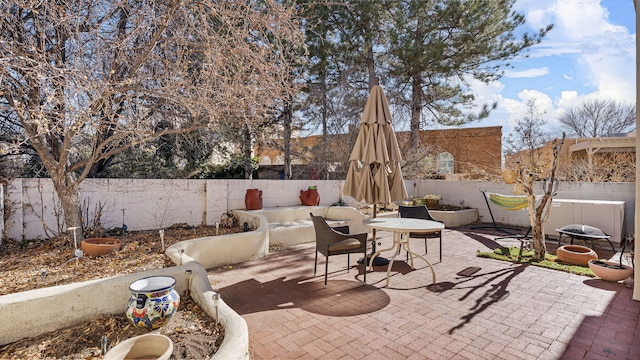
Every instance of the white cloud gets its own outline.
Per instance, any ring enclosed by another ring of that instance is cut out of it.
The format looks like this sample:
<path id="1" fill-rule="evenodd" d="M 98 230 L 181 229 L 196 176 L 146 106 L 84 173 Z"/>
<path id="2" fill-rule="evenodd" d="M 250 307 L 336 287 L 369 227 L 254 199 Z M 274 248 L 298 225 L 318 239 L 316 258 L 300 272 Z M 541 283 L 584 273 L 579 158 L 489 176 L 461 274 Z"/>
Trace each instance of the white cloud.
<path id="1" fill-rule="evenodd" d="M 515 98 L 506 98 L 501 94 L 492 94 L 493 98 L 499 99 L 498 107 L 487 123 L 503 121 L 503 133 L 510 132 L 515 122 L 525 114 L 527 101 L 531 98 L 536 98 L 537 107 L 546 112 L 544 118 L 552 126 L 557 125 L 557 118 L 568 109 L 581 103 L 587 97 L 603 97 L 635 103 L 636 95 L 635 74 L 636 76 L 635 34 L 629 31 L 636 31 L 610 22 L 609 13 L 600 0 L 517 0 L 514 9 L 525 14 L 529 26 L 536 30 L 553 22 L 554 28 L 543 40 L 540 44 L 533 47 L 529 53 L 532 59 L 537 59 L 536 66 L 526 70 L 508 72 L 504 75 L 510 78 L 523 77 L 533 77 L 550 74 L 557 75 L 556 79 L 573 80 L 564 82 L 550 83 L 544 90 L 554 88 L 555 94 L 551 96 L 541 91 L 527 88 L 527 83 L 523 81 L 523 89 L 518 92 Z M 615 9 L 625 8 L 621 2 L 607 2 Z M 558 60 L 562 58 L 567 68 L 559 68 Z M 526 66 L 527 59 L 520 59 L 520 66 Z M 549 66 L 540 67 L 540 63 L 548 61 Z M 631 0 L 626 7 L 633 12 Z"/>
<path id="2" fill-rule="evenodd" d="M 533 47 L 531 57 L 551 57 L 572 54 L 578 67 L 573 70 L 583 73 L 582 77 L 588 79 L 589 85 L 595 88 L 604 95 L 616 98 L 635 99 L 635 40 L 635 34 L 630 34 L 626 27 L 612 24 L 609 20 L 609 10 L 603 7 L 600 0 L 574 0 L 530 1 L 519 1 L 519 9 L 527 14 L 527 22 L 531 21 L 531 25 L 542 26 L 546 23 L 554 23 L 554 28 L 542 42 L 539 46 Z"/>
<path id="3" fill-rule="evenodd" d="M 471 90 L 475 97 L 476 104 L 481 104 L 489 102 L 500 101 L 502 97 L 501 93 L 505 87 L 503 83 L 499 81 L 493 81 L 488 83 L 488 84 L 468 76 L 465 80 L 469 85 Z"/>
<path id="4" fill-rule="evenodd" d="M 543 67 L 541 68 L 533 68 L 521 71 L 505 71 L 505 77 L 510 78 L 528 78 L 537 77 L 541 76 L 546 75 L 550 72 L 548 67 Z"/>
<path id="5" fill-rule="evenodd" d="M 513 126 L 526 115 L 527 109 L 527 105 L 530 100 L 535 100 L 536 110 L 540 112 L 540 117 L 545 120 L 549 125 L 555 122 L 556 111 L 552 100 L 547 94 L 537 90 L 523 90 L 518 95 L 519 101 L 511 100 L 514 102 L 506 102 L 506 104 L 510 109 L 509 125 Z"/>

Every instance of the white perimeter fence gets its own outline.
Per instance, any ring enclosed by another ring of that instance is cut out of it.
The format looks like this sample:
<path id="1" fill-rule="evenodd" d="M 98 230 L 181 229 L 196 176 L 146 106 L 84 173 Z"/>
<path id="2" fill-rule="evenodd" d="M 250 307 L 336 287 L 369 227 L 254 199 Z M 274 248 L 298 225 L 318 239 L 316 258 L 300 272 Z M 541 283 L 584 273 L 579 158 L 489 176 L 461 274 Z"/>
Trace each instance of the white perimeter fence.
<path id="1" fill-rule="evenodd" d="M 189 225 L 215 225 L 228 210 L 245 209 L 244 198 L 247 189 L 261 189 L 263 196 L 263 207 L 271 207 L 301 205 L 299 198 L 300 190 L 305 190 L 312 185 L 317 185 L 321 198 L 320 205 L 330 205 L 338 202 L 342 198 L 343 180 L 210 180 L 86 179 L 81 185 L 81 194 L 84 216 L 90 224 L 98 218 L 104 229 L 121 228 L 124 223 L 129 231 L 160 229 L 176 224 L 185 223 Z M 65 230 L 59 202 L 49 179 L 15 179 L 4 185 L 0 185 L 0 209 L 4 215 L 0 227 L 3 239 L 23 240 L 28 239 L 45 239 Z M 440 195 L 444 204 L 478 208 L 481 222 L 491 222 L 491 217 L 481 190 L 503 194 L 513 194 L 513 186 L 498 182 L 433 180 L 404 180 L 409 196 Z M 555 198 L 562 199 L 625 201 L 624 233 L 633 233 L 635 206 L 635 183 L 578 183 L 560 182 Z M 527 211 L 507 211 L 492 207 L 494 218 L 499 223 L 528 227 Z M 542 193 L 541 184 L 536 184 L 537 192 Z"/>

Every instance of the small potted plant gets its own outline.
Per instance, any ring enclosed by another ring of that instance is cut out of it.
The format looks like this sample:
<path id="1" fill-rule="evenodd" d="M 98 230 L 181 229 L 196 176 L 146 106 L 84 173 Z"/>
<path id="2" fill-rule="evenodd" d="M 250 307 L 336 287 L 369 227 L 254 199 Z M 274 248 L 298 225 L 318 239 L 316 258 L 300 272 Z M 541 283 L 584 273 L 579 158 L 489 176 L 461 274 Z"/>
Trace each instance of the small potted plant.
<path id="1" fill-rule="evenodd" d="M 428 209 L 436 209 L 440 208 L 441 196 L 439 195 L 433 194 L 429 194 L 425 196 L 425 202 Z"/>

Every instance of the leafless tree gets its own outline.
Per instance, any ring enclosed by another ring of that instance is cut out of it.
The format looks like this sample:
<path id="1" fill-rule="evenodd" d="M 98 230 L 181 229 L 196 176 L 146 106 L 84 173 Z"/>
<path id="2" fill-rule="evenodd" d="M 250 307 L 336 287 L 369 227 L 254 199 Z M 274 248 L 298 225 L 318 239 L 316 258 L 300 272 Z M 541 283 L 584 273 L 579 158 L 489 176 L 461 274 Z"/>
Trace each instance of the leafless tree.
<path id="1" fill-rule="evenodd" d="M 532 240 L 534 248 L 534 260 L 544 260 L 546 252 L 546 247 L 544 231 L 544 225 L 548 218 L 549 212 L 557 181 L 557 174 L 559 154 L 566 136 L 563 132 L 561 138 L 552 141 L 552 158 L 545 157 L 541 149 L 548 141 L 549 135 L 544 129 L 545 122 L 534 98 L 527 102 L 527 111 L 524 117 L 517 122 L 514 133 L 503 142 L 507 148 L 506 153 L 512 158 L 507 160 L 508 166 L 518 169 L 519 174 L 516 180 L 527 198 Z M 534 181 L 543 180 L 543 195 L 534 194 Z"/>
<path id="2" fill-rule="evenodd" d="M 635 129 L 636 117 L 635 104 L 629 104 L 613 100 L 599 99 L 589 99 L 581 104 L 570 109 L 559 118 L 563 128 L 568 132 L 569 136 L 586 137 L 604 137 L 627 132 Z"/>
<path id="3" fill-rule="evenodd" d="M 543 177 L 544 170 L 540 169 L 535 173 L 523 166 L 519 170 L 519 175 L 517 181 L 522 185 L 524 193 L 528 201 L 528 211 L 531 228 L 531 234 L 534 250 L 534 254 L 533 259 L 539 261 L 545 260 L 546 248 L 544 229 L 544 225 L 548 218 L 557 180 L 557 172 L 559 153 L 565 139 L 566 135 L 563 133 L 561 138 L 553 140 L 553 158 L 551 166 L 543 182 L 543 195 L 536 195 L 534 192 L 534 181 Z"/>
<path id="4" fill-rule="evenodd" d="M 215 125 L 220 121 L 235 122 L 250 129 L 254 123 L 262 120 L 278 99 L 287 99 L 294 90 L 292 75 L 283 51 L 284 47 L 303 43 L 303 37 L 290 9 L 272 0 L 223 1 L 203 0 L 198 2 L 173 0 L 105 1 L 71 0 L 63 1 L 0 0 L 0 101 L 0 112 L 20 123 L 24 136 L 18 143 L 28 143 L 36 152 L 50 176 L 63 208 L 66 227 L 81 226 L 79 187 L 92 168 L 127 149 L 171 133 L 180 133 Z M 170 122 L 171 126 L 156 127 L 160 121 Z"/>
<path id="5" fill-rule="evenodd" d="M 546 122 L 542 117 L 544 113 L 539 110 L 535 99 L 530 99 L 527 103 L 527 109 L 524 117 L 517 121 L 514 132 L 506 136 L 503 141 L 504 152 L 507 156 L 506 163 L 507 167 L 518 168 L 522 166 L 526 167 L 527 171 L 535 173 L 541 168 L 545 166 L 544 162 L 541 158 L 543 153 L 539 151 L 550 139 L 550 135 L 545 129 Z"/>

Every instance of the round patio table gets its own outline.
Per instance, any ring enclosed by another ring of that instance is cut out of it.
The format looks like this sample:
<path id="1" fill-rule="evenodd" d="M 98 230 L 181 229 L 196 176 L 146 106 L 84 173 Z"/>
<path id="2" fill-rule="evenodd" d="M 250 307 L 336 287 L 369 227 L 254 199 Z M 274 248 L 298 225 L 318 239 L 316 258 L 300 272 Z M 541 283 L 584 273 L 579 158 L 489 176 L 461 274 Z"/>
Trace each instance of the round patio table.
<path id="1" fill-rule="evenodd" d="M 413 257 L 419 257 L 427 263 L 432 272 L 432 282 L 436 283 L 436 275 L 431 263 L 424 257 L 412 251 L 409 245 L 409 237 L 410 233 L 430 233 L 444 230 L 444 224 L 436 221 L 412 218 L 372 218 L 363 221 L 363 224 L 369 228 L 382 231 L 389 231 L 393 232 L 393 243 L 391 247 L 377 251 L 374 253 L 369 261 L 369 270 L 373 270 L 373 264 L 374 260 L 381 252 L 395 249 L 395 253 L 391 258 L 387 267 L 386 286 L 389 286 L 389 281 L 390 271 L 395 258 L 400 252 L 401 248 L 405 249 L 409 255 L 411 268 L 414 269 L 413 262 Z"/>
<path id="2" fill-rule="evenodd" d="M 582 240 L 590 240 L 591 244 L 591 248 L 593 249 L 593 240 L 605 239 L 610 245 L 614 254 L 616 252 L 614 247 L 610 240 L 610 235 L 605 234 L 601 229 L 594 227 L 586 225 L 580 224 L 570 224 L 557 229 L 556 230 L 560 234 L 558 240 L 558 247 L 561 243 L 562 236 L 565 235 L 569 236 L 571 240 L 571 245 L 573 245 L 574 238 Z"/>

